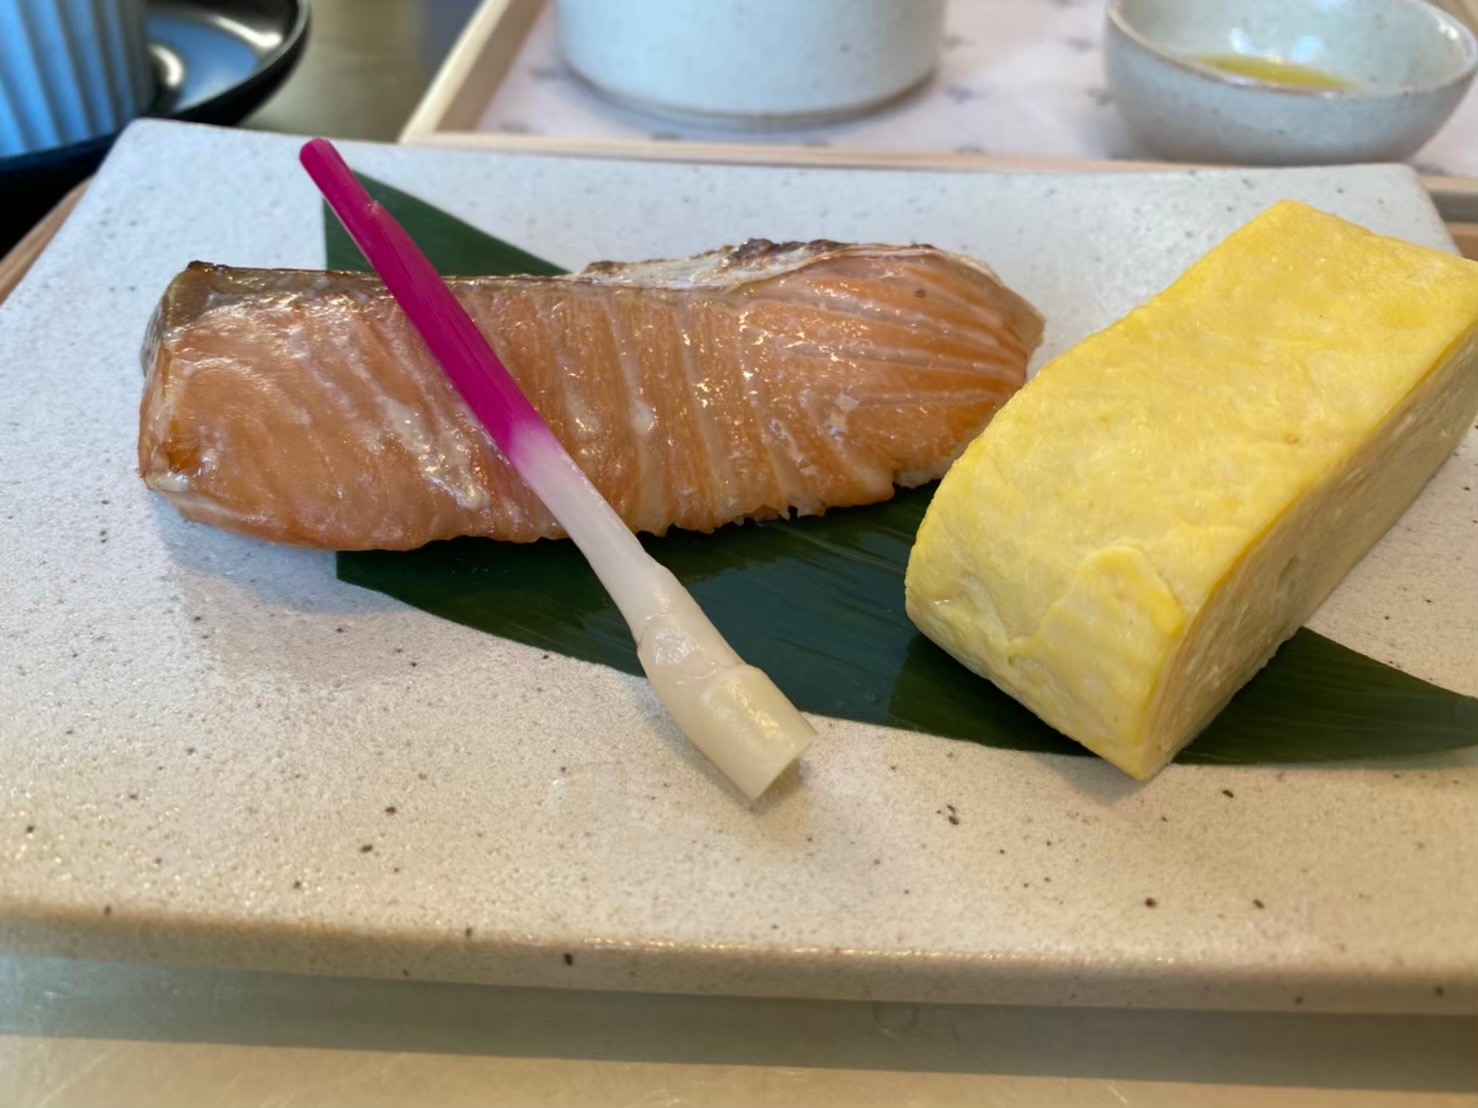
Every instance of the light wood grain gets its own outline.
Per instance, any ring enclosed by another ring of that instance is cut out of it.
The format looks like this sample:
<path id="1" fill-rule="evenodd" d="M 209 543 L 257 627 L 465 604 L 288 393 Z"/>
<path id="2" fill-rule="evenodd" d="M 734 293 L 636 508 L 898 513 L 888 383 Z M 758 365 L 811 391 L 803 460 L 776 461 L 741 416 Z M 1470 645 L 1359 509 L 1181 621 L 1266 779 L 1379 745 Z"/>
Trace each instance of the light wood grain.
<path id="1" fill-rule="evenodd" d="M 986 155 L 692 142 L 638 142 L 604 139 L 561 139 L 548 136 L 456 131 L 402 133 L 403 144 L 560 156 L 619 158 L 697 163 L 848 168 L 950 172 L 1138 173 L 1228 169 L 1232 167 L 1144 161 Z M 1424 175 L 1420 177 L 1444 219 L 1478 223 L 1478 178 Z"/>
<path id="2" fill-rule="evenodd" d="M 543 0 L 487 0 L 472 17 L 448 54 L 440 70 L 400 134 L 399 142 L 413 142 L 416 137 L 445 132 L 471 132 L 508 72 L 542 6 Z"/>
<path id="3" fill-rule="evenodd" d="M 75 187 L 14 246 L 0 261 L 0 302 L 4 301 L 19 283 L 64 223 L 84 194 L 88 183 L 84 182 Z"/>
<path id="4" fill-rule="evenodd" d="M 1429 0 L 1464 23 L 1478 35 L 1478 0 Z"/>
<path id="5" fill-rule="evenodd" d="M 576 157 L 596 157 L 744 165 L 757 164 L 803 168 L 819 167 L 975 173 L 986 172 L 1104 173 L 1182 172 L 1188 169 L 1210 170 L 1228 168 L 1155 162 L 857 150 L 716 143 L 637 143 L 618 140 L 555 140 L 542 136 L 447 131 L 420 133 L 401 140 L 413 145 Z M 1420 178 L 1449 228 L 1478 224 L 1478 178 L 1425 175 Z M 1470 247 L 1463 252 L 1474 258 Z M 1454 230 L 1454 239 L 1463 242 Z"/>
<path id="6" fill-rule="evenodd" d="M 1447 228 L 1459 250 L 1464 256 L 1478 261 L 1478 223 L 1448 223 Z"/>
<path id="7" fill-rule="evenodd" d="M 475 129 L 512 66 L 546 0 L 486 0 L 446 59 L 439 74 L 399 136 L 400 143 L 554 155 L 720 163 L 948 171 L 1141 172 L 1214 167 L 1147 161 L 1026 157 L 772 145 L 748 143 L 669 142 L 490 133 Z M 1444 220 L 1478 224 L 1478 178 L 1425 175 L 1421 178 Z M 1478 9 L 1478 0 L 1445 0 L 1444 5 L 1464 19 L 1463 9 Z"/>

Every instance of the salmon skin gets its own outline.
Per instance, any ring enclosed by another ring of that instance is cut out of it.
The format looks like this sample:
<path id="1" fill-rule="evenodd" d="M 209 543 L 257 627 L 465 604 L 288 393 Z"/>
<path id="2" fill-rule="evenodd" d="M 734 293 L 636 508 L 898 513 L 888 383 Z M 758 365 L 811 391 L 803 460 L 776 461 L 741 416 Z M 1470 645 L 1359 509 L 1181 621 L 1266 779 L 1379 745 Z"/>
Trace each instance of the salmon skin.
<path id="1" fill-rule="evenodd" d="M 629 264 L 597 263 L 570 277 L 451 277 L 449 285 L 569 452 L 632 530 L 663 534 L 670 526 L 707 532 L 729 522 L 883 501 L 895 489 L 936 479 L 1022 383 L 1044 324 L 1036 311 L 980 263 L 933 248 L 754 241 L 691 258 Z M 139 464 L 143 480 L 191 519 L 271 541 L 328 549 L 405 549 L 464 534 L 521 542 L 562 535 L 554 520 L 506 463 L 377 278 L 353 273 L 239 269 L 194 263 L 172 281 L 151 321 L 142 356 L 146 380 L 140 415 Z"/>

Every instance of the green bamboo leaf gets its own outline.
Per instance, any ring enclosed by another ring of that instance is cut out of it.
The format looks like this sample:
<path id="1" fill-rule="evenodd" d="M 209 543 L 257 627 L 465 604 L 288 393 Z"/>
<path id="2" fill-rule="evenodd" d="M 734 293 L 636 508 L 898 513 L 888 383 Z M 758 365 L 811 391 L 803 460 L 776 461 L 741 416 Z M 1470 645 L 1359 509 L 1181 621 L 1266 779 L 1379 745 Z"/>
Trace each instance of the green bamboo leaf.
<path id="1" fill-rule="evenodd" d="M 642 540 L 649 551 L 680 578 L 743 657 L 772 674 L 802 710 L 1018 750 L 1085 753 L 989 683 L 970 673 L 915 631 L 903 608 L 903 575 L 912 542 L 933 487 L 902 492 L 888 503 L 805 519 L 743 524 L 707 536 L 681 532 Z M 1235 764 L 1314 762 L 1415 755 L 1469 746 L 1478 741 L 1478 700 L 1430 685 L 1303 628 L 1178 759 L 1183 762 Z M 564 541 L 518 545 L 463 538 L 408 552 L 341 552 L 336 565 L 340 580 L 382 592 L 432 614 L 502 637 L 634 674 L 642 673 L 628 631 L 576 548 Z M 443 274 L 556 273 L 558 269 L 386 185 L 365 179 L 373 194 L 401 220 Z M 365 262 L 332 215 L 325 214 L 329 267 L 365 270 Z"/>
<path id="2" fill-rule="evenodd" d="M 373 198 L 392 213 L 411 234 L 431 262 L 443 276 L 513 274 L 556 275 L 566 271 L 549 262 L 480 231 L 468 224 L 412 196 L 367 176 L 357 176 Z M 328 269 L 367 272 L 372 268 L 327 205 L 322 205 L 326 244 L 326 264 Z"/>

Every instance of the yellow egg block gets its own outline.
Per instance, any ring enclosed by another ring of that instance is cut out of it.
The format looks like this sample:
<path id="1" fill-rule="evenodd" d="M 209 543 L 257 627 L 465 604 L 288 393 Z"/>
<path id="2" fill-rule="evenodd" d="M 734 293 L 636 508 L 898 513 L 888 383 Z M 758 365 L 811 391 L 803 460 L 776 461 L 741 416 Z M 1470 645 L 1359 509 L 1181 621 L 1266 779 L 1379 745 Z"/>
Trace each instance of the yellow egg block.
<path id="1" fill-rule="evenodd" d="M 1399 516 L 1458 443 L 1478 408 L 1478 263 L 1370 233 L 1301 204 L 1283 201 L 1228 238 L 1161 295 L 1048 364 L 995 418 L 942 480 L 918 534 L 906 575 L 907 611 L 922 631 L 965 665 L 988 678 L 1050 724 L 1137 778 L 1151 777 L 1209 723 Z"/>

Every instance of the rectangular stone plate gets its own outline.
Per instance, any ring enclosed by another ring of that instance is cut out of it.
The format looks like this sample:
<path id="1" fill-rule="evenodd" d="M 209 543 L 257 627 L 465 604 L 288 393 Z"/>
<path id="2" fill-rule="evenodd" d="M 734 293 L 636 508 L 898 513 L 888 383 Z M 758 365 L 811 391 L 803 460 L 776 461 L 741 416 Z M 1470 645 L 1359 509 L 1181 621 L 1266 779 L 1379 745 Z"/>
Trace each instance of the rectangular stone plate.
<path id="1" fill-rule="evenodd" d="M 130 128 L 64 230 L 0 312 L 0 705 L 0 946 L 11 951 L 353 975 L 784 996 L 1134 1006 L 1457 1012 L 1478 1008 L 1478 765 L 1469 753 L 1412 763 L 1266 768 L 1173 767 L 1143 786 L 1096 759 L 1022 754 L 823 718 L 798 783 L 749 809 L 682 740 L 642 681 L 451 625 L 334 580 L 332 556 L 270 547 L 182 521 L 134 476 L 140 345 L 150 312 L 171 276 L 193 259 L 252 266 L 321 266 L 322 212 L 290 138 L 147 121 Z M 1450 246 L 1414 174 L 1399 167 L 1094 175 L 936 173 L 631 162 L 345 144 L 353 165 L 560 264 L 690 254 L 749 236 L 933 243 L 983 258 L 1048 316 L 1047 357 L 1155 294 L 1201 253 L 1274 200 L 1291 196 L 1411 241 Z M 1315 630 L 1465 694 L 1478 692 L 1478 534 L 1473 437 L 1314 619 Z"/>

